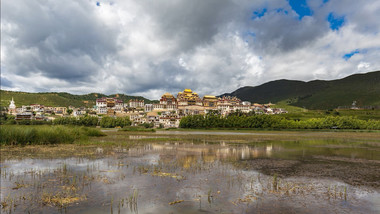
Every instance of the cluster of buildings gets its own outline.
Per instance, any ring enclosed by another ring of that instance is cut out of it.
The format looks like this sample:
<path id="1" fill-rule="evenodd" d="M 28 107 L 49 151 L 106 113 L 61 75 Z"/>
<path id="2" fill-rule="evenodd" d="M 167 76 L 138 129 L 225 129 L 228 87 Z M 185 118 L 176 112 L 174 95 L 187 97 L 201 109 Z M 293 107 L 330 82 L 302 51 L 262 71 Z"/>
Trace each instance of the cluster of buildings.
<path id="1" fill-rule="evenodd" d="M 99 114 L 109 114 L 119 116 L 125 115 L 129 116 L 134 126 L 135 125 L 147 123 L 153 124 L 156 127 L 162 126 L 166 128 L 173 127 L 178 127 L 182 117 L 189 115 L 204 115 L 210 112 L 215 112 L 224 116 L 238 111 L 244 113 L 254 112 L 257 114 L 275 114 L 288 113 L 282 109 L 271 108 L 273 104 L 260 104 L 243 101 L 236 97 L 228 96 L 218 97 L 210 95 L 206 95 L 202 98 L 195 92 L 190 89 L 186 89 L 183 91 L 178 93 L 176 97 L 170 93 L 166 93 L 161 96 L 159 103 L 145 104 L 143 100 L 129 100 L 128 103 L 124 103 L 116 98 L 100 98 L 96 100 L 96 105 L 93 109 Z"/>
<path id="2" fill-rule="evenodd" d="M 8 113 L 16 115 L 16 119 L 22 118 L 26 120 L 27 115 L 31 115 L 30 117 L 42 116 L 47 113 L 58 115 L 67 115 L 68 112 L 74 116 L 79 116 L 87 114 L 91 114 L 99 116 L 106 115 L 120 117 L 129 116 L 133 125 L 137 125 L 146 123 L 153 124 L 154 127 L 179 127 L 180 119 L 185 116 L 190 115 L 204 115 L 211 112 L 220 114 L 226 116 L 234 112 L 248 113 L 253 112 L 257 114 L 275 114 L 288 113 L 282 109 L 272 108 L 272 104 L 252 104 L 247 101 L 242 101 L 236 97 L 228 96 L 218 97 L 210 95 L 206 95 L 202 98 L 190 89 L 186 89 L 178 93 L 176 97 L 170 93 L 166 93 L 161 96 L 159 103 L 145 104 L 144 100 L 132 99 L 125 103 L 121 100 L 117 98 L 111 98 L 105 97 L 96 99 L 96 104 L 93 108 L 55 107 L 48 107 L 36 104 L 35 105 L 23 106 L 20 108 L 16 108 L 13 97 L 8 109 Z"/>
<path id="3" fill-rule="evenodd" d="M 50 119 L 45 116 L 46 114 L 62 116 L 66 114 L 67 114 L 67 108 L 65 107 L 51 107 L 38 104 L 36 104 L 24 105 L 18 108 L 16 106 L 13 97 L 8 108 L 8 114 L 15 115 L 15 119 L 18 120 L 43 120 Z"/>

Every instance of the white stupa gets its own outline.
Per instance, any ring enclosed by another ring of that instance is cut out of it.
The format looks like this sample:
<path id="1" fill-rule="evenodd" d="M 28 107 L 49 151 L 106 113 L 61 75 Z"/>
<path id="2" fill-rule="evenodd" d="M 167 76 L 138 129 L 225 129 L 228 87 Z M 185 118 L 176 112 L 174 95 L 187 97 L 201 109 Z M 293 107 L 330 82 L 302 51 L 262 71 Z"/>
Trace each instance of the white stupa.
<path id="1" fill-rule="evenodd" d="M 15 114 L 16 112 L 16 106 L 13 98 L 13 96 L 8 109 L 9 114 Z"/>
<path id="2" fill-rule="evenodd" d="M 13 96 L 9 106 L 10 109 L 15 109 L 16 108 L 15 103 L 13 98 Z"/>

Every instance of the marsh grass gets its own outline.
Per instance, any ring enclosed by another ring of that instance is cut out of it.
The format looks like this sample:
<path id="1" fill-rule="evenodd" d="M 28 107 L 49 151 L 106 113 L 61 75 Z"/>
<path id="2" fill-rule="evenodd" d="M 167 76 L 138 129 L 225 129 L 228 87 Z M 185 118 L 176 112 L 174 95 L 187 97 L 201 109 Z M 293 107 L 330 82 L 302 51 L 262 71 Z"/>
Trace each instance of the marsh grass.
<path id="1" fill-rule="evenodd" d="M 86 200 L 87 199 L 86 196 L 71 195 L 66 192 L 60 192 L 56 194 L 44 193 L 43 194 L 41 200 L 43 205 L 51 205 L 59 207 L 65 207 L 70 204 L 77 202 Z"/>
<path id="2" fill-rule="evenodd" d="M 273 184 L 272 182 L 273 186 L 273 191 L 277 191 L 278 189 L 278 180 L 277 176 L 278 178 L 277 174 L 274 174 L 273 177 Z"/>
<path id="3" fill-rule="evenodd" d="M 104 133 L 97 129 L 84 127 L 64 126 L 25 126 L 7 125 L 3 125 L 0 129 L 0 145 L 42 145 L 51 144 L 72 143 L 76 140 L 83 140 L 88 139 L 89 136 L 104 136 Z"/>
<path id="4" fill-rule="evenodd" d="M 81 131 L 82 129 L 83 131 L 86 135 L 86 136 L 93 137 L 97 137 L 106 136 L 106 134 L 98 129 L 86 127 L 81 127 Z"/>

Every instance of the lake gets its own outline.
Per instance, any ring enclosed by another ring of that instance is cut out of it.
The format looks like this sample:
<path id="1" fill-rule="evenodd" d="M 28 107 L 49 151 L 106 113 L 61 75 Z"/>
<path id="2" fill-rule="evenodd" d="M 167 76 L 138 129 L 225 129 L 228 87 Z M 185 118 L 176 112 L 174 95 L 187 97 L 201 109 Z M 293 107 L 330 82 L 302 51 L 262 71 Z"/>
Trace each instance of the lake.
<path id="1" fill-rule="evenodd" d="M 1 152 L 1 213 L 205 213 L 380 213 L 380 133 L 310 132 L 296 132 L 202 131 L 160 131 L 153 133 L 116 132 L 111 130 L 106 132 L 107 137 L 93 138 L 91 143 L 48 146 L 2 147 Z"/>

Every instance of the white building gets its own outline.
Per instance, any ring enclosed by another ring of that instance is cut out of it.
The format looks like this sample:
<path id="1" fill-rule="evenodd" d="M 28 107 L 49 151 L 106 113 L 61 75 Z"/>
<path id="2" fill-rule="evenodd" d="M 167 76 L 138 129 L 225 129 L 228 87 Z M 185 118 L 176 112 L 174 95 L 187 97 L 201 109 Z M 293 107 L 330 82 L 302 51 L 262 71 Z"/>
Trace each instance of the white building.
<path id="1" fill-rule="evenodd" d="M 179 127 L 180 121 L 181 118 L 177 117 L 160 117 L 159 119 L 159 123 L 163 125 L 165 129 L 166 128 L 172 128 L 176 127 L 175 128 Z"/>
<path id="2" fill-rule="evenodd" d="M 115 112 L 122 112 L 124 109 L 124 105 L 123 101 L 116 98 L 108 98 L 104 97 L 102 98 L 96 99 L 96 105 L 95 110 L 96 110 L 98 114 L 107 114 L 107 113 L 109 109 L 114 111 Z"/>
<path id="3" fill-rule="evenodd" d="M 149 112 L 153 111 L 153 104 L 145 104 L 144 112 L 145 110 L 145 112 Z"/>
<path id="4" fill-rule="evenodd" d="M 74 109 L 73 110 L 73 116 L 77 117 L 80 116 L 87 114 L 86 113 L 86 111 L 82 109 L 78 108 Z"/>
<path id="5" fill-rule="evenodd" d="M 234 106 L 233 106 L 232 110 L 236 112 L 236 111 L 240 111 L 244 113 L 248 113 L 253 110 L 251 109 L 250 105 L 236 105 Z"/>
<path id="6" fill-rule="evenodd" d="M 242 105 L 246 105 L 251 106 L 251 102 L 247 101 L 243 101 L 242 104 Z"/>
<path id="7" fill-rule="evenodd" d="M 128 103 L 129 107 L 134 108 L 144 108 L 144 100 L 140 100 L 136 99 L 135 100 L 131 99 Z"/>
<path id="8" fill-rule="evenodd" d="M 12 98 L 12 99 L 8 108 L 8 112 L 9 114 L 13 114 L 13 115 L 17 113 L 16 107 L 13 97 Z"/>
<path id="9" fill-rule="evenodd" d="M 231 111 L 233 107 L 233 106 L 229 104 L 218 104 L 217 108 L 223 116 L 228 115 Z"/>

